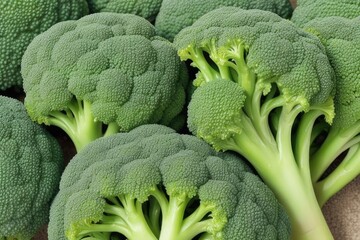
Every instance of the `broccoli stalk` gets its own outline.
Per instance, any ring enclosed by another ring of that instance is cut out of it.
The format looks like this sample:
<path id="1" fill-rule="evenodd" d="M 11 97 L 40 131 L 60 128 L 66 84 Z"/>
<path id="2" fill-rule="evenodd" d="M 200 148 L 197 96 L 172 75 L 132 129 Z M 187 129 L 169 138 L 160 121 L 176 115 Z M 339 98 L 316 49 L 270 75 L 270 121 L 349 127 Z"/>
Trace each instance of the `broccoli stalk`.
<path id="1" fill-rule="evenodd" d="M 358 121 L 355 125 L 347 129 L 332 127 L 324 142 L 318 150 L 314 154 L 311 159 L 310 166 L 312 170 L 312 180 L 314 183 L 314 187 L 320 206 L 323 206 L 326 202 L 329 199 L 359 175 L 360 171 L 360 139 L 358 135 L 360 131 L 360 126 Z M 343 155 L 340 163 L 328 174 L 323 177 L 330 165 L 338 159 L 342 155 Z"/>
<path id="2" fill-rule="evenodd" d="M 105 124 L 102 122 L 96 120 L 92 113 L 91 106 L 91 102 L 84 100 L 74 100 L 70 102 L 67 109 L 63 111 L 52 111 L 46 119 L 46 124 L 56 126 L 62 129 L 70 138 L 74 144 L 77 151 L 78 151 L 92 141 L 100 137 L 104 136 L 108 136 L 115 133 L 119 132 L 120 128 L 116 122 Z M 106 127 L 105 133 L 104 130 L 105 125 Z"/>
<path id="3" fill-rule="evenodd" d="M 234 151 L 245 157 L 275 194 L 286 209 L 292 222 L 292 239 L 329 239 L 333 238 L 317 200 L 311 176 L 310 156 L 316 137 L 323 131 L 317 128 L 318 122 L 325 121 L 330 124 L 334 116 L 334 105 L 331 91 L 333 84 L 331 68 L 325 54 L 316 40 L 309 37 L 305 42 L 302 38 L 295 41 L 303 41 L 308 49 L 304 48 L 302 54 L 308 54 L 297 58 L 315 59 L 311 66 L 307 61 L 303 66 L 294 64 L 294 69 L 301 68 L 301 74 L 296 70 L 286 69 L 288 62 L 292 62 L 293 47 L 289 42 L 296 38 L 282 39 L 273 32 L 263 33 L 264 29 L 256 29 L 257 26 L 268 24 L 273 25 L 267 29 L 278 29 L 280 25 L 288 30 L 297 28 L 279 19 L 277 23 L 270 13 L 232 8 L 222 8 L 209 13 L 192 26 L 179 33 L 175 41 L 179 48 L 178 54 L 184 60 L 191 60 L 191 65 L 199 69 L 194 84 L 199 87 L 195 90 L 188 108 L 188 126 L 191 132 L 208 142 L 218 151 Z M 249 32 L 249 25 L 243 29 L 238 25 L 267 18 L 271 19 L 260 23 Z M 219 24 L 224 29 L 208 37 L 200 29 L 216 28 Z M 247 43 L 250 37 L 258 36 L 254 44 Z M 234 27 L 227 30 L 225 26 L 234 24 L 236 20 L 238 29 Z M 253 18 L 243 22 L 239 19 L 247 17 Z M 305 75 L 315 69 L 319 73 Z M 309 54 L 309 48 L 318 53 Z M 230 17 L 218 20 L 225 15 Z M 312 41 L 315 46 L 307 45 Z M 322 70 L 316 69 L 321 65 Z M 282 73 L 277 75 L 276 70 Z M 267 37 L 261 38 L 261 34 Z M 244 40 L 239 36 L 245 36 Z"/>

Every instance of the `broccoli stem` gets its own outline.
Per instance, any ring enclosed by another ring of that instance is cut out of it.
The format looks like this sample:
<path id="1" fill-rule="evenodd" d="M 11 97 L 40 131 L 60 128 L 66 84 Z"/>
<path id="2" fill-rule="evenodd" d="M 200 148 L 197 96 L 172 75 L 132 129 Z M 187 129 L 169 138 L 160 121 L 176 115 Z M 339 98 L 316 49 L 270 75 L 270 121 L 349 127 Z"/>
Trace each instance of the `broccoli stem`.
<path id="1" fill-rule="evenodd" d="M 157 238 L 152 231 L 147 222 L 142 209 L 142 203 L 133 198 L 128 195 L 123 195 L 118 197 L 109 197 L 108 201 L 105 205 L 104 210 L 104 214 L 99 222 L 82 224 L 81 226 L 77 226 L 78 232 L 72 239 L 98 239 L 109 240 L 111 236 L 111 233 L 118 233 L 129 239 L 138 239 L 157 240 Z"/>
<path id="2" fill-rule="evenodd" d="M 352 127 L 345 129 L 338 127 L 334 127 L 330 128 L 330 131 L 327 136 L 324 142 L 318 150 L 312 155 L 311 160 L 311 169 L 313 183 L 317 181 L 321 178 L 324 173 L 340 154 L 344 152 L 349 148 L 350 148 L 349 143 L 352 143 L 352 140 L 357 136 L 360 131 L 360 121 L 358 121 Z"/>
<path id="3" fill-rule="evenodd" d="M 206 82 L 208 82 L 212 80 L 221 78 L 220 74 L 218 73 L 217 69 L 214 69 L 213 66 L 209 65 L 209 64 L 206 58 L 202 49 L 198 49 L 190 46 L 186 49 L 182 50 L 181 56 L 186 59 L 186 57 L 189 58 L 191 57 L 192 61 L 191 66 L 201 69 L 201 73 L 198 73 L 203 77 Z"/>
<path id="4" fill-rule="evenodd" d="M 169 201 L 168 206 L 166 209 L 162 209 L 163 211 L 163 217 L 161 229 L 162 229 L 160 235 L 159 240 L 171 240 L 178 239 L 182 224 L 184 216 L 185 210 L 190 199 L 186 196 L 179 196 L 177 197 L 170 197 Z"/>
<path id="5" fill-rule="evenodd" d="M 186 240 L 190 240 L 197 236 L 201 234 L 204 235 L 209 229 L 213 228 L 214 223 L 212 218 L 204 218 L 211 213 L 211 208 L 205 206 L 201 204 L 197 209 L 184 219 L 185 212 L 191 199 L 184 194 L 180 195 L 167 197 L 164 192 L 157 188 L 151 192 L 151 196 L 157 201 L 161 209 L 162 215 L 162 219 L 161 230 L 159 240 L 174 240 L 179 239 Z"/>
<path id="6" fill-rule="evenodd" d="M 202 236 L 206 234 L 209 228 L 215 226 L 214 222 L 215 220 L 211 218 L 206 218 L 207 215 L 211 213 L 211 208 L 208 206 L 203 205 L 205 204 L 200 204 L 200 206 L 189 216 L 184 219 L 179 236 L 180 236 L 180 239 L 192 239 L 196 236 L 201 235 Z M 210 235 L 212 235 L 212 239 L 214 238 L 213 234 Z"/>
<path id="7" fill-rule="evenodd" d="M 322 206 L 334 195 L 342 189 L 349 183 L 357 177 L 360 173 L 360 142 L 350 148 L 344 159 L 342 161 L 331 173 L 319 182 L 314 183 L 314 187 L 318 201 L 320 206 Z"/>
<path id="8" fill-rule="evenodd" d="M 256 131 L 252 130 L 252 120 L 246 116 L 242 117 L 248 121 L 241 121 L 245 130 L 240 134 L 234 135 L 234 142 L 228 145 L 229 150 L 235 151 L 246 157 L 255 168 L 264 181 L 273 191 L 288 213 L 292 223 L 292 240 L 333 239 L 332 235 L 329 229 L 317 200 L 311 181 L 309 165 L 304 159 L 299 162 L 294 156 L 301 156 L 308 152 L 307 147 L 311 143 L 301 143 L 305 145 L 298 148 L 297 152 L 293 153 L 292 138 L 292 133 L 294 122 L 297 117 L 303 110 L 301 106 L 294 103 L 294 105 L 289 104 L 282 107 L 280 114 L 275 138 L 277 145 L 272 145 L 262 144 L 260 135 Z M 304 119 L 303 127 L 310 127 L 319 114 L 313 113 L 309 117 Z M 311 133 L 299 140 L 307 142 L 311 141 Z"/>
<path id="9" fill-rule="evenodd" d="M 147 212 L 145 213 L 145 217 L 149 225 L 149 226 L 156 237 L 159 237 L 161 229 L 160 230 L 161 218 L 161 209 L 159 204 L 155 198 L 151 196 L 150 195 L 148 202 Z"/>
<path id="10" fill-rule="evenodd" d="M 74 100 L 69 106 L 65 113 L 56 111 L 51 114 L 52 117 L 48 121 L 50 125 L 53 125 L 58 127 L 65 131 L 70 138 L 74 144 L 77 151 L 78 152 L 85 146 L 92 141 L 102 136 L 102 123 L 95 121 L 91 109 L 91 105 L 88 101 Z"/>
<path id="11" fill-rule="evenodd" d="M 91 110 L 91 103 L 87 101 L 73 100 L 69 105 L 67 109 L 62 112 L 58 111 L 55 111 L 50 114 L 51 117 L 48 120 L 48 124 L 56 126 L 62 129 L 70 138 L 74 144 L 77 151 L 78 152 L 89 143 L 96 139 L 101 137 L 110 135 L 115 133 L 119 131 L 119 127 L 115 122 L 109 124 L 105 133 L 103 133 L 103 123 L 95 120 Z"/>

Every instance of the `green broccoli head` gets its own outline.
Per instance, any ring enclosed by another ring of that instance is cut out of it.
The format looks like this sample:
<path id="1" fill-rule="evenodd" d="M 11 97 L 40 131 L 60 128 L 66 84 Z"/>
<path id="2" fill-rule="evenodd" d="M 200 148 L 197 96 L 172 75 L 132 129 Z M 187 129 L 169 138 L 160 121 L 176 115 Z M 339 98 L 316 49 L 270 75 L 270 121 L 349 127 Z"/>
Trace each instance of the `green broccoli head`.
<path id="1" fill-rule="evenodd" d="M 347 18 L 354 18 L 360 16 L 360 2 L 356 0 L 315 0 L 317 1 L 309 0 L 297 0 L 297 6 L 293 12 L 291 19 L 297 26 L 303 27 L 305 24 L 313 19 L 328 17 L 333 16 L 339 16 Z"/>
<path id="2" fill-rule="evenodd" d="M 353 126 L 356 121 L 360 120 L 360 83 L 358 80 L 360 77 L 360 71 L 357 67 L 360 62 L 359 58 L 360 56 L 360 27 L 359 29 L 360 18 L 350 19 L 342 17 L 335 16 L 329 17 L 315 19 L 307 23 L 304 27 L 305 30 L 319 37 L 325 47 L 330 63 L 334 69 L 336 80 L 335 109 L 336 113 L 333 126 L 344 128 L 351 126 Z"/>
<path id="3" fill-rule="evenodd" d="M 54 24 L 61 21 L 80 18 L 88 13 L 88 8 L 85 0 L 67 0 L 57 1 L 35 0 L 22 1 L 20 0 L 14 0 L 10 1 L 0 1 L 0 7 L 1 11 L 0 18 L 0 90 L 4 90 L 14 86 L 22 86 L 22 78 L 20 72 L 21 58 L 27 46 L 36 35 L 46 30 Z"/>
<path id="4" fill-rule="evenodd" d="M 177 120 L 185 101 L 185 88 L 187 84 L 187 78 L 185 66 L 180 60 L 173 45 L 166 40 L 156 36 L 154 27 L 143 18 L 130 14 L 108 13 L 96 13 L 84 17 L 76 21 L 66 21 L 57 24 L 35 38 L 28 47 L 23 57 L 22 64 L 22 73 L 24 80 L 24 89 L 26 94 L 25 105 L 32 119 L 38 122 L 58 126 L 65 130 L 73 140 L 78 150 L 90 141 L 103 135 L 103 125 L 108 125 L 108 131 L 105 135 L 120 131 L 128 131 L 137 126 L 147 123 L 158 123 L 170 125 Z"/>
<path id="5" fill-rule="evenodd" d="M 336 84 L 334 101 L 335 107 L 335 113 L 334 122 L 329 129 L 323 129 L 324 134 L 322 135 L 323 143 L 317 149 L 311 160 L 312 174 L 313 181 L 316 182 L 315 187 L 320 204 L 324 204 L 327 200 L 339 191 L 360 174 L 359 147 L 358 136 L 360 132 L 360 71 L 359 67 L 360 63 L 360 18 L 349 19 L 337 16 L 330 16 L 332 17 L 317 18 L 305 24 L 304 29 L 320 38 L 325 47 L 330 63 L 334 70 L 336 79 Z M 330 165 L 339 159 L 344 159 L 326 178 L 322 177 Z"/>
<path id="6" fill-rule="evenodd" d="M 237 155 L 215 152 L 209 145 L 193 136 L 179 134 L 164 125 L 143 125 L 127 133 L 120 133 L 94 141 L 76 155 L 64 171 L 60 185 L 60 190 L 53 203 L 51 209 L 49 228 L 49 239 L 85 239 L 89 238 L 104 239 L 159 239 L 163 240 L 180 239 L 184 240 L 197 238 L 204 239 L 288 239 L 290 232 L 288 218 L 272 193 L 260 179 L 252 173 L 247 164 Z"/>
<path id="7" fill-rule="evenodd" d="M 198 70 L 194 82 L 196 87 L 188 107 L 188 127 L 191 132 L 211 144 L 217 150 L 225 151 L 230 150 L 241 154 L 251 163 L 265 182 L 274 192 L 286 209 L 292 220 L 293 232 L 292 239 L 331 239 L 331 234 L 317 201 L 310 176 L 309 157 L 314 141 L 322 130 L 318 131 L 313 127 L 318 122 L 332 123 L 334 116 L 335 75 L 323 45 L 317 37 L 299 28 L 291 22 L 269 11 L 257 10 L 246 10 L 234 7 L 224 7 L 212 11 L 202 16 L 191 26 L 185 28 L 176 35 L 174 42 L 178 49 L 179 56 Z M 302 202 L 302 206 L 293 202 Z"/>
<path id="8" fill-rule="evenodd" d="M 287 0 L 258 0 L 254 1 L 248 0 L 205 0 L 201 1 L 183 0 L 163 0 L 160 10 L 156 18 L 155 24 L 158 34 L 172 41 L 178 32 L 182 29 L 193 24 L 196 20 L 206 13 L 219 7 L 230 6 L 240 7 L 244 9 L 258 9 L 270 11 L 278 14 L 282 17 L 287 18 L 291 17 L 292 10 L 291 3 Z"/>
<path id="9" fill-rule="evenodd" d="M 227 132 L 242 128 L 240 124 L 225 124 L 235 115 L 239 116 L 241 108 L 249 116 L 256 114 L 255 104 L 263 104 L 263 114 L 270 113 L 272 109 L 286 104 L 290 107 L 299 105 L 302 111 L 307 111 L 313 106 L 326 103 L 334 91 L 333 72 L 323 46 L 317 38 L 299 29 L 290 22 L 273 13 L 260 10 L 245 10 L 234 7 L 225 7 L 213 11 L 203 16 L 191 26 L 184 29 L 176 36 L 174 43 L 179 49 L 178 53 L 183 60 L 191 60 L 191 65 L 199 69 L 194 84 L 200 86 L 217 79 L 227 80 L 239 85 L 235 88 L 229 83 L 213 83 L 214 89 L 218 84 L 219 91 L 213 89 L 213 99 L 208 99 L 206 103 L 214 102 L 214 107 L 196 107 L 196 114 L 189 114 L 189 128 L 208 132 L 209 137 L 223 139 Z M 194 126 L 193 118 L 201 119 L 203 114 L 209 121 L 201 121 L 205 124 Z M 329 123 L 334 115 L 331 103 L 327 112 Z M 219 121 L 212 121 L 206 116 L 210 110 Z M 198 100 L 200 105 L 204 103 L 205 95 L 202 100 Z M 220 95 L 226 98 L 222 101 L 218 101 Z M 231 94 L 227 95 L 227 89 L 232 89 Z M 226 109 L 228 115 L 220 114 Z M 224 131 L 225 127 L 229 131 Z M 210 134 L 211 130 L 215 134 Z"/>
<path id="10" fill-rule="evenodd" d="M 57 191 L 62 171 L 63 160 L 60 147 L 56 140 L 42 128 L 38 125 L 32 122 L 28 116 L 22 103 L 16 99 L 0 96 L 0 187 L 0 239 L 30 239 L 37 231 L 41 226 L 48 222 L 50 204 Z"/>
<path id="11" fill-rule="evenodd" d="M 127 13 L 134 14 L 145 18 L 150 21 L 153 21 L 158 13 L 163 0 L 142 0 L 138 1 L 130 0 L 132 1 L 124 0 L 109 0 L 105 1 L 97 0 L 87 0 L 89 7 L 90 12 L 94 13 L 101 12 L 106 12 Z"/>

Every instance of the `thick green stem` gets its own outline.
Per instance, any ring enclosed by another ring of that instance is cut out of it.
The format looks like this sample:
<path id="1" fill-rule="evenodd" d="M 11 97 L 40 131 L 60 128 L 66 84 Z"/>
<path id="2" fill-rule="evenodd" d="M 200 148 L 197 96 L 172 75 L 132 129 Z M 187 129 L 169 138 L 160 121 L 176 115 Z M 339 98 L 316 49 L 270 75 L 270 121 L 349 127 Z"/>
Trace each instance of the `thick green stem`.
<path id="1" fill-rule="evenodd" d="M 339 165 L 327 176 L 319 182 L 314 183 L 314 187 L 318 201 L 320 206 L 322 206 L 334 195 L 342 189 L 353 180 L 360 174 L 360 144 L 357 144 L 349 149 L 349 151 L 345 157 Z"/>
<path id="2" fill-rule="evenodd" d="M 295 240 L 333 239 L 332 235 L 318 204 L 311 180 L 310 171 L 306 164 L 302 164 L 300 169 L 294 156 L 291 136 L 292 134 L 292 127 L 296 117 L 301 111 L 300 107 L 296 105 L 283 109 L 280 115 L 278 129 L 276 138 L 277 144 L 276 148 L 259 144 L 253 144 L 259 136 L 248 132 L 248 129 L 235 137 L 237 148 L 233 149 L 243 155 L 255 168 L 264 181 L 273 191 L 281 203 L 285 208 L 291 220 L 292 226 L 292 239 Z"/>
<path id="3" fill-rule="evenodd" d="M 155 236 L 147 222 L 142 210 L 142 203 L 141 203 L 127 195 L 123 196 L 120 196 L 119 198 L 123 206 L 126 213 L 127 214 L 123 217 L 130 229 L 131 233 L 131 235 L 127 238 L 130 240 L 144 239 L 151 240 L 157 240 L 157 237 Z"/>
<path id="4" fill-rule="evenodd" d="M 302 171 L 302 175 L 307 177 L 310 181 L 311 177 L 310 161 L 311 146 L 313 139 L 313 131 L 315 123 L 318 118 L 323 115 L 322 111 L 315 110 L 311 110 L 302 116 L 300 122 L 296 131 L 296 137 L 294 146 L 294 156 L 298 166 L 299 170 Z"/>
<path id="5" fill-rule="evenodd" d="M 250 161 L 264 181 L 273 191 L 281 203 L 285 208 L 290 218 L 292 226 L 292 240 L 305 240 L 324 239 L 329 240 L 333 238 L 319 206 L 312 186 L 309 186 L 310 179 L 304 179 L 299 169 L 293 156 L 284 154 L 282 156 L 271 154 L 272 151 L 267 151 L 264 155 L 264 148 L 255 149 L 242 151 L 244 156 Z"/>
<path id="6" fill-rule="evenodd" d="M 148 214 L 146 214 L 148 223 L 154 234 L 158 237 L 159 237 L 161 229 L 160 230 L 161 220 L 161 209 L 159 204 L 155 198 L 151 197 L 150 196 L 149 201 Z"/>
<path id="7" fill-rule="evenodd" d="M 103 135 L 104 137 L 112 135 L 119 132 L 120 130 L 120 128 L 116 122 L 113 122 L 109 123 L 104 134 Z"/>
<path id="8" fill-rule="evenodd" d="M 206 233 L 207 233 L 208 229 L 211 228 L 213 229 L 215 224 L 213 223 L 214 219 L 210 218 L 204 218 L 209 214 L 211 214 L 211 207 L 200 204 L 200 206 L 189 216 L 184 219 L 179 236 L 179 239 L 188 239 L 190 240 L 197 236 L 201 234 L 202 235 Z"/>
<path id="9" fill-rule="evenodd" d="M 178 238 L 181 228 L 186 207 L 190 199 L 188 197 L 184 196 L 179 196 L 177 197 L 170 197 L 169 202 L 168 208 L 167 209 L 163 209 L 163 217 L 160 236 L 158 240 L 173 240 L 178 239 Z"/>
<path id="10" fill-rule="evenodd" d="M 345 129 L 331 127 L 329 133 L 324 142 L 318 150 L 311 157 L 310 166 L 312 177 L 312 182 L 317 182 L 328 168 L 343 151 L 346 150 L 344 147 L 350 141 L 360 132 L 360 121 L 358 121 L 353 127 Z"/>
<path id="11" fill-rule="evenodd" d="M 66 113 L 58 112 L 53 112 L 51 117 L 49 119 L 48 124 L 56 126 L 64 130 L 73 142 L 77 151 L 78 152 L 89 143 L 98 138 L 103 136 L 102 129 L 102 123 L 95 120 L 91 110 L 91 103 L 87 101 L 74 101 L 69 108 Z"/>
<path id="12" fill-rule="evenodd" d="M 118 199 L 114 197 L 109 199 L 110 204 L 106 204 L 104 208 L 104 214 L 100 222 L 96 223 L 86 224 L 77 227 L 77 231 L 76 235 L 66 236 L 70 239 L 101 239 L 108 240 L 111 233 L 118 233 L 131 240 L 142 239 L 157 240 L 147 223 L 141 209 L 141 204 L 128 196 L 120 196 Z"/>
<path id="13" fill-rule="evenodd" d="M 191 46 L 181 52 L 181 55 L 183 55 L 184 59 L 191 59 L 192 61 L 191 65 L 199 69 L 200 70 L 199 74 L 201 74 L 206 82 L 208 82 L 216 79 L 221 78 L 219 73 L 218 73 L 217 69 L 215 69 L 210 65 L 209 64 L 204 55 L 203 49 L 192 48 Z"/>

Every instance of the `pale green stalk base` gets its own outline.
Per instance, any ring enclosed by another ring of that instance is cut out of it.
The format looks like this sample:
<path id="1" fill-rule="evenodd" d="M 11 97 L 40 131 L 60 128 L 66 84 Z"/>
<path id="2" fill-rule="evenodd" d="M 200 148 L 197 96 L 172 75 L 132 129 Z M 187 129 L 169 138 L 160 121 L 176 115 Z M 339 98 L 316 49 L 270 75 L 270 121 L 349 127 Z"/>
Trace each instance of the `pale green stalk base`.
<path id="1" fill-rule="evenodd" d="M 268 129 L 267 125 L 263 125 L 259 123 L 255 123 L 244 114 L 242 116 L 241 123 L 246 131 L 242 131 L 241 134 L 235 134 L 232 140 L 228 140 L 218 144 L 218 148 L 225 150 L 232 150 L 237 152 L 244 156 L 255 168 L 266 184 L 270 187 L 286 210 L 290 218 L 292 225 L 292 240 L 307 240 L 322 239 L 331 240 L 333 237 L 327 224 L 317 200 L 312 184 L 309 165 L 309 151 L 312 137 L 311 132 L 306 129 L 311 129 L 315 121 L 322 113 L 315 110 L 311 111 L 304 115 L 298 128 L 297 140 L 292 140 L 292 131 L 293 124 L 298 115 L 302 112 L 302 108 L 295 106 L 283 107 L 278 119 L 276 119 L 277 128 L 275 138 L 271 138 L 272 134 Z M 253 112 L 254 119 L 262 122 L 262 116 L 255 116 L 256 112 Z M 267 112 L 264 108 L 263 113 Z"/>
<path id="2" fill-rule="evenodd" d="M 333 196 L 358 176 L 360 175 L 360 136 L 357 136 L 360 131 L 360 121 L 349 128 L 345 129 L 332 127 L 324 142 L 311 158 L 310 165 L 314 187 L 320 206 L 322 206 Z M 340 163 L 328 176 L 323 176 L 333 162 L 334 163 L 342 153 L 345 153 L 345 157 Z"/>
<path id="3" fill-rule="evenodd" d="M 70 138 L 74 144 L 77 151 L 78 152 L 88 144 L 94 140 L 99 138 L 103 136 L 108 136 L 115 133 L 119 132 L 119 127 L 115 122 L 111 123 L 107 126 L 107 130 L 103 134 L 103 123 L 95 120 L 91 110 L 91 104 L 87 101 L 83 101 L 77 100 L 72 103 L 66 111 L 62 112 L 53 112 L 47 122 L 50 125 L 56 126 L 62 129 Z"/>

